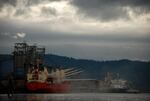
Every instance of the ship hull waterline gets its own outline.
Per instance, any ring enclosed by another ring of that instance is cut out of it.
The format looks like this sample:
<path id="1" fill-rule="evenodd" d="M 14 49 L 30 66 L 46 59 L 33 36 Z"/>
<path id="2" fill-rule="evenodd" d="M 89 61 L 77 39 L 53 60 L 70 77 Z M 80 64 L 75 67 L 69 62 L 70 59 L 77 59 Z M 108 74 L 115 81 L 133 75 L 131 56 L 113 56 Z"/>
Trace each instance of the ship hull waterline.
<path id="1" fill-rule="evenodd" d="M 58 83 L 51 83 L 53 84 L 42 82 L 44 83 L 40 82 L 32 82 L 26 83 L 26 85 L 27 89 L 31 92 L 35 92 L 36 94 L 36 92 L 47 93 L 65 93 L 69 92 L 70 86 L 69 82 L 65 81 L 64 82 Z"/>

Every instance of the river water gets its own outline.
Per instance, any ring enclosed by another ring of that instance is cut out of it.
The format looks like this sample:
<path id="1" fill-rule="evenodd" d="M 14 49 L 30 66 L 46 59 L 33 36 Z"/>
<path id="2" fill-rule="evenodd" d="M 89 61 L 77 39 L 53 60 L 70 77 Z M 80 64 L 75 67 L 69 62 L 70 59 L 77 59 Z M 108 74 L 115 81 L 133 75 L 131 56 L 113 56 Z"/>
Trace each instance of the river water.
<path id="1" fill-rule="evenodd" d="M 150 94 L 135 94 L 119 93 L 76 93 L 72 94 L 16 94 L 12 96 L 14 97 L 8 98 L 6 94 L 1 94 L 0 97 L 0 101 L 150 101 Z"/>

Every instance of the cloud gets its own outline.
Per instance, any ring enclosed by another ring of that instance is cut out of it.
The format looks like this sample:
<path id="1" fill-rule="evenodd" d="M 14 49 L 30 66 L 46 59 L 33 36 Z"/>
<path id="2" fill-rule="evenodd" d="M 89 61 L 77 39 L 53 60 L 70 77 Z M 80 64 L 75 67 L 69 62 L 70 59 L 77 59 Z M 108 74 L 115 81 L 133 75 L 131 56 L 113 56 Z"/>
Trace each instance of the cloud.
<path id="1" fill-rule="evenodd" d="M 48 0 L 0 0 L 0 7 L 2 7 L 8 5 L 16 7 L 17 6 L 21 6 L 19 7 L 23 6 L 27 6 L 26 7 L 39 4 L 40 3 L 44 1 L 45 2 L 46 1 L 50 1 Z"/>
<path id="2" fill-rule="evenodd" d="M 27 21 L 28 19 L 29 23 L 31 21 L 38 22 L 42 22 L 44 21 L 56 19 L 57 21 L 57 18 L 66 16 L 70 15 L 72 13 L 72 9 L 70 5 L 69 5 L 67 0 L 16 0 L 16 2 L 14 4 L 8 1 L 7 2 L 1 1 L 0 19 L 1 18 L 8 18 L 14 20 L 22 20 Z M 68 14 L 69 12 L 70 14 Z"/>
<path id="3" fill-rule="evenodd" d="M 27 34 L 22 32 L 20 33 L 16 33 L 16 36 L 20 38 L 24 38 L 26 35 Z"/>
<path id="4" fill-rule="evenodd" d="M 150 1 L 148 0 L 72 0 L 71 3 L 73 6 L 77 7 L 78 11 L 79 14 L 85 16 L 85 17 L 89 17 L 97 19 L 103 21 L 107 21 L 105 22 L 109 21 L 121 19 L 129 20 L 130 18 L 130 17 L 129 13 L 131 12 L 137 14 L 137 16 L 142 15 L 140 14 L 145 14 L 150 13 Z M 130 8 L 130 12 L 129 10 L 128 8 Z"/>
<path id="5" fill-rule="evenodd" d="M 26 7 L 29 7 L 37 5 L 44 3 L 44 4 L 52 2 L 57 2 L 64 1 L 68 1 L 66 0 L 0 0 L 0 8 L 5 7 L 3 6 L 9 5 L 15 7 L 22 7 L 20 6 L 24 7 L 22 6 Z"/>
<path id="6" fill-rule="evenodd" d="M 150 60 L 150 53 L 149 55 L 150 47 L 150 21 L 146 19 L 150 19 L 149 6 L 149 1 L 143 0 L 80 0 L 14 0 L 1 0 L 0 9 L 0 49 L 1 47 L 0 53 L 11 53 L 11 46 L 16 42 L 21 42 L 25 40 L 30 43 L 37 43 L 46 46 L 47 53 L 54 53 L 69 56 L 82 58 L 95 59 L 99 60 L 102 59 L 120 59 L 124 58 L 133 59 L 141 59 Z"/>
<path id="7" fill-rule="evenodd" d="M 139 34 L 143 36 L 134 35 L 134 33 L 130 32 L 129 31 L 127 35 L 124 31 L 118 33 L 114 32 L 106 32 L 102 35 L 93 33 L 89 35 L 85 34 L 68 33 L 64 32 L 59 32 L 59 30 L 55 31 L 50 30 L 46 30 L 42 28 L 35 26 L 38 24 L 30 23 L 27 24 L 25 23 L 21 25 L 12 26 L 8 23 L 3 30 L 4 31 L 8 31 L 7 33 L 3 34 L 3 38 L 1 34 L 1 38 L 0 43 L 1 41 L 0 48 L 1 48 L 0 53 L 11 53 L 12 50 L 10 50 L 15 42 L 21 42 L 25 40 L 30 43 L 33 44 L 33 43 L 37 43 L 46 47 L 46 52 L 49 53 L 53 53 L 61 55 L 69 56 L 79 58 L 93 59 L 98 60 L 119 59 L 127 58 L 128 59 L 150 60 L 150 53 L 149 55 L 150 47 L 150 36 L 148 35 L 143 35 L 146 33 L 141 33 Z M 10 35 L 14 37 L 15 38 L 11 38 L 6 35 Z M 29 33 L 28 35 L 24 34 L 22 33 Z M 45 28 L 47 26 L 41 25 Z M 19 39 L 23 39 L 23 40 L 19 40 Z M 21 29 L 17 28 L 20 27 Z"/>
<path id="8" fill-rule="evenodd" d="M 41 10 L 41 16 L 47 16 L 45 17 L 53 15 L 55 16 L 57 13 L 56 9 L 51 7 L 42 7 Z"/>
<path id="9" fill-rule="evenodd" d="M 0 0 L 0 8 L 1 8 L 6 5 L 16 6 L 17 0 Z"/>
<path id="10" fill-rule="evenodd" d="M 20 16 L 28 14 L 29 10 L 30 11 L 32 10 L 28 8 L 25 8 L 21 9 L 16 9 L 14 15 L 14 16 L 18 17 L 16 16 Z"/>
<path id="11" fill-rule="evenodd" d="M 26 35 L 26 33 L 20 32 L 15 33 L 5 32 L 1 32 L 0 35 L 2 39 L 5 38 L 7 38 L 9 40 L 8 38 L 19 39 L 20 38 L 24 38 Z"/>
<path id="12" fill-rule="evenodd" d="M 45 17 L 51 17 L 52 15 L 55 16 L 58 14 L 60 14 L 59 11 L 61 9 L 65 11 L 66 10 L 65 7 L 59 9 L 57 9 L 63 5 L 62 2 L 67 2 L 67 5 L 65 5 L 66 7 L 69 6 L 77 10 L 77 15 L 82 16 L 86 18 L 92 18 L 105 22 L 123 19 L 124 20 L 130 20 L 131 18 L 131 13 L 137 16 L 139 16 L 145 14 L 149 14 L 150 12 L 150 1 L 148 0 L 0 0 L 0 7 L 3 12 L 2 14 L 6 15 L 10 17 L 22 17 L 22 19 L 30 17 L 29 18 L 30 20 L 30 18 Z M 58 3 L 59 5 L 53 5 Z"/>

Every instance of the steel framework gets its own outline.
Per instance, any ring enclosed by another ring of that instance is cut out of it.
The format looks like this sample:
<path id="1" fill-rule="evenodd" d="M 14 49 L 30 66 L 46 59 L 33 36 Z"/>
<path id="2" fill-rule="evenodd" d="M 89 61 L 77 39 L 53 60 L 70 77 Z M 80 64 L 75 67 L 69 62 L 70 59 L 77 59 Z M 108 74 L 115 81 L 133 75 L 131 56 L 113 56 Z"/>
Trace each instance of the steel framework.
<path id="1" fill-rule="evenodd" d="M 37 59 L 41 61 L 42 63 L 43 61 L 43 60 L 45 53 L 45 48 L 43 47 L 38 47 L 35 45 L 28 45 L 28 44 L 24 42 L 22 43 L 15 43 L 13 55 L 14 69 L 14 73 L 17 77 L 20 76 L 25 77 L 25 73 L 26 74 L 28 69 L 31 68 L 31 65 L 35 65 L 37 60 Z"/>

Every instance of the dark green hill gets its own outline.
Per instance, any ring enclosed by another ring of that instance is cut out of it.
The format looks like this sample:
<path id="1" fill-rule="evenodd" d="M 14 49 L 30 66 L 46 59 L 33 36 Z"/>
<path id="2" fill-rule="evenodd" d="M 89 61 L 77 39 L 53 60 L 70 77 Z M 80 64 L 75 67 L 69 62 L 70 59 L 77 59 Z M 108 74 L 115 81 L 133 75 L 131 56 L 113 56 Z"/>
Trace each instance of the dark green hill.
<path id="1" fill-rule="evenodd" d="M 68 67 L 68 68 L 71 67 L 80 68 L 85 71 L 77 77 L 84 78 L 90 78 L 99 79 L 103 79 L 106 73 L 109 72 L 115 73 L 119 73 L 121 78 L 126 79 L 132 82 L 136 87 L 146 90 L 150 89 L 150 62 L 134 61 L 128 60 L 126 59 L 122 60 L 104 61 L 96 61 L 92 60 L 78 59 L 70 58 L 62 56 L 54 55 L 50 54 L 45 56 L 45 64 L 53 65 L 57 66 Z"/>

